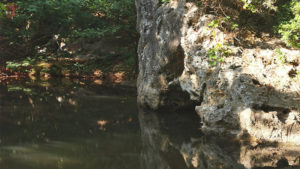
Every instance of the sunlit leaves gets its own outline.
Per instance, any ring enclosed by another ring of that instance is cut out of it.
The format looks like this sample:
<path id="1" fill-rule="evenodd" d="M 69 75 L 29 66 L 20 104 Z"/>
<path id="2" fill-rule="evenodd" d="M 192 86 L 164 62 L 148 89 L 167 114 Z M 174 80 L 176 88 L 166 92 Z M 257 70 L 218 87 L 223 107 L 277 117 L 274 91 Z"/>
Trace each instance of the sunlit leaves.
<path id="1" fill-rule="evenodd" d="M 16 70 L 20 68 L 29 66 L 33 64 L 35 60 L 36 59 L 34 59 L 27 57 L 27 58 L 20 62 L 12 61 L 10 61 L 6 62 L 6 67 L 9 69 Z"/>
<path id="2" fill-rule="evenodd" d="M 135 2 L 131 0 L 122 0 L 118 1 L 112 0 L 35 0 L 28 0 L 26 1 L 16 1 L 18 8 L 15 18 L 12 20 L 4 19 L 2 20 L 3 24 L 0 28 L 0 34 L 10 39 L 13 45 L 20 44 L 36 45 L 42 46 L 46 43 L 55 35 L 59 34 L 60 37 L 71 41 L 75 38 L 81 38 L 94 39 L 102 37 L 106 35 L 112 35 L 121 31 L 130 33 L 135 32 Z M 5 9 L 5 4 L 0 3 L 0 17 Z M 33 49 L 36 46 L 32 46 Z"/>
<path id="3" fill-rule="evenodd" d="M 2 3 L 0 3 L 0 19 L 5 15 L 6 9 L 4 4 Z"/>
<path id="4" fill-rule="evenodd" d="M 293 0 L 293 1 L 284 7 L 285 8 L 281 10 L 286 13 L 283 14 L 282 16 L 281 14 L 279 19 L 281 23 L 279 26 L 279 30 L 277 31 L 281 34 L 282 38 L 281 39 L 289 46 L 293 47 L 300 48 L 300 2 L 295 0 Z"/>
<path id="5" fill-rule="evenodd" d="M 207 54 L 209 62 L 210 65 L 212 66 L 216 66 L 218 62 L 219 63 L 220 63 L 224 61 L 224 57 L 230 56 L 232 53 L 232 52 L 226 45 L 219 43 L 218 43 L 215 45 L 216 46 L 207 50 Z"/>
<path id="6" fill-rule="evenodd" d="M 244 4 L 244 9 L 248 10 L 254 13 L 270 13 L 270 11 L 276 12 L 277 17 L 278 21 L 278 26 L 275 27 L 277 32 L 281 35 L 281 39 L 287 44 L 287 46 L 293 47 L 300 48 L 300 0 L 282 1 L 283 2 L 278 1 L 256 0 L 240 0 L 245 3 Z"/>
<path id="7" fill-rule="evenodd" d="M 219 21 L 218 20 L 214 20 L 212 21 L 207 25 L 212 28 L 217 28 L 219 25 Z"/>
<path id="8" fill-rule="evenodd" d="M 81 30 L 74 30 L 73 35 L 74 33 L 74 37 L 79 38 L 79 37 L 88 38 L 98 38 L 102 37 L 107 34 L 112 35 L 119 31 L 121 28 L 120 24 L 115 26 L 100 28 L 89 28 Z"/>

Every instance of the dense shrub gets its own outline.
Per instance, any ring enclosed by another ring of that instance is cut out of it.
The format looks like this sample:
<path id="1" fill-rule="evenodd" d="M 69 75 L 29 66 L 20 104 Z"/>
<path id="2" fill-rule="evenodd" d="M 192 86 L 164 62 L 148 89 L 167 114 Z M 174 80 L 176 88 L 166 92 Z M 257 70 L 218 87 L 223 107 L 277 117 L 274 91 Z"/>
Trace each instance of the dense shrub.
<path id="1" fill-rule="evenodd" d="M 278 20 L 278 26 L 275 27 L 275 31 L 281 35 L 281 39 L 289 46 L 291 47 L 300 48 L 300 1 L 298 0 L 276 0 L 272 1 L 266 0 L 240 0 L 245 3 L 244 4 L 244 9 L 247 9 L 254 13 L 275 12 Z"/>
<path id="2" fill-rule="evenodd" d="M 135 34 L 135 6 L 134 1 L 130 0 L 25 0 L 17 0 L 12 3 L 18 6 L 15 17 L 5 17 L 7 14 L 5 7 L 11 3 L 6 2 L 0 3 L 0 36 L 9 40 L 9 44 L 15 46 L 19 44 L 30 46 L 32 49 L 45 44 L 51 40 L 55 36 L 70 41 L 80 38 L 94 39 L 109 35 L 114 35 L 121 32 L 126 32 L 129 36 Z"/>
<path id="3" fill-rule="evenodd" d="M 288 46 L 300 48 L 300 1 L 296 0 L 293 0 L 283 6 L 282 7 L 279 13 L 280 14 L 278 18 L 279 18 L 279 22 L 280 24 L 278 28 L 278 32 L 281 34 L 283 42 L 284 40 Z"/>

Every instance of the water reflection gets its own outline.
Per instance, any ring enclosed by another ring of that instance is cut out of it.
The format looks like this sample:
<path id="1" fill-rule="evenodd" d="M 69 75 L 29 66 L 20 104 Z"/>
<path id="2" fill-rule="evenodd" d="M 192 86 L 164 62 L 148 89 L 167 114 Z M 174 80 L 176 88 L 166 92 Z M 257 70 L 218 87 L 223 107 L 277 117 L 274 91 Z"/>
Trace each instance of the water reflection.
<path id="1" fill-rule="evenodd" d="M 200 130 L 199 118 L 193 110 L 181 110 L 174 112 L 154 112 L 137 107 L 135 93 L 126 88 L 110 86 L 77 85 L 72 83 L 65 85 L 58 83 L 46 85 L 37 85 L 33 83 L 17 84 L 6 86 L 0 85 L 0 169 L 48 169 L 93 169 L 97 168 L 110 169 L 220 169 L 275 169 L 279 168 L 288 169 L 300 169 L 300 147 L 288 145 L 243 143 L 215 137 L 210 138 L 203 136 Z"/>
<path id="2" fill-rule="evenodd" d="M 244 143 L 223 139 L 220 137 L 212 137 L 210 138 L 199 135 L 200 131 L 196 132 L 192 130 L 197 130 L 196 123 L 192 124 L 191 116 L 181 113 L 166 114 L 162 112 L 160 113 L 139 109 L 139 117 L 141 128 L 143 150 L 141 154 L 142 166 L 141 168 L 150 169 L 156 168 L 161 169 L 277 169 L 282 168 L 287 169 L 291 168 L 296 169 L 300 169 L 300 147 L 287 145 Z M 164 123 L 167 121 L 172 121 L 172 124 Z M 174 119 L 174 114 L 178 117 Z M 178 123 L 177 127 L 173 126 Z"/>
<path id="3" fill-rule="evenodd" d="M 0 168 L 3 169 L 51 169 L 88 169 L 103 168 L 112 169 L 127 168 L 129 169 L 140 168 L 140 153 L 141 145 L 139 125 L 137 116 L 136 99 L 135 94 L 124 89 L 112 86 L 82 86 L 74 84 L 66 86 L 50 84 L 51 87 L 46 87 L 29 83 L 24 83 L 8 86 L 0 86 Z"/>

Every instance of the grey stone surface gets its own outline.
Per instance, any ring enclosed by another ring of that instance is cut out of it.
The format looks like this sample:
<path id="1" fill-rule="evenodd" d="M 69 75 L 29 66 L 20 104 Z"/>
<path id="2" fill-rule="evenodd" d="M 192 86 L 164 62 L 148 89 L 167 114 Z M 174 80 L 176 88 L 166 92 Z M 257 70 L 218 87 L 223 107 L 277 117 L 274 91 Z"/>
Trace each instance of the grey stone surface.
<path id="1" fill-rule="evenodd" d="M 202 131 L 207 134 L 229 136 L 241 139 L 249 139 L 258 141 L 289 142 L 300 144 L 300 76 L 294 73 L 300 70 L 300 50 L 290 49 L 276 45 L 278 40 L 268 41 L 253 37 L 256 46 L 245 46 L 230 42 L 238 39 L 231 34 L 216 28 L 209 28 L 208 24 L 217 17 L 211 14 L 205 14 L 202 7 L 183 0 L 173 1 L 161 4 L 155 0 L 136 0 L 138 15 L 138 29 L 141 35 L 138 50 L 140 71 L 137 84 L 138 92 L 138 101 L 140 105 L 148 106 L 153 109 L 157 109 L 168 104 L 179 106 L 186 103 L 178 98 L 185 99 L 179 94 L 181 90 L 189 94 L 189 99 L 200 102 L 195 109 L 203 124 Z M 214 66 L 210 65 L 207 51 L 221 43 L 232 51 L 230 56 L 223 57 L 224 61 Z M 279 48 L 285 57 L 285 64 L 280 61 L 276 48 Z"/>
<path id="2" fill-rule="evenodd" d="M 176 88 L 176 80 L 181 74 L 184 68 L 183 62 L 184 58 L 183 50 L 180 44 L 181 34 L 181 30 L 183 22 L 184 8 L 184 2 L 182 1 L 160 4 L 160 1 L 154 0 L 136 0 L 138 14 L 137 15 L 137 26 L 140 33 L 140 38 L 138 47 L 139 61 L 139 73 L 137 82 L 138 90 L 138 100 L 142 105 L 146 105 L 154 109 L 166 104 L 167 100 L 165 99 L 168 94 L 170 88 Z"/>

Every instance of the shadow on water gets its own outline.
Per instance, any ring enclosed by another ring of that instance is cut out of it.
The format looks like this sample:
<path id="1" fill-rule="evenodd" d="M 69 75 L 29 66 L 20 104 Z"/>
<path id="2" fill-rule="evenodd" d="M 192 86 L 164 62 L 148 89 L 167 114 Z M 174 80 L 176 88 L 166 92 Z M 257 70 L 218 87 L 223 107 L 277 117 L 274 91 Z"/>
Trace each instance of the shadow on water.
<path id="1" fill-rule="evenodd" d="M 193 110 L 182 110 L 174 112 L 154 112 L 139 108 L 136 104 L 136 94 L 132 90 L 112 85 L 107 86 L 79 85 L 75 83 L 64 85 L 59 81 L 43 87 L 34 83 L 22 83 L 0 86 L 0 169 L 48 169 L 93 169 L 97 168 L 112 169 L 126 168 L 131 169 L 243 169 L 255 169 L 300 168 L 300 147 L 273 145 L 254 145 L 216 138 L 207 138 L 199 131 L 200 125 L 198 117 Z"/>
<path id="2" fill-rule="evenodd" d="M 130 89 L 125 89 L 111 85 L 107 86 L 80 85 L 74 83 L 71 85 L 62 85 L 61 82 L 54 82 L 44 87 L 31 82 L 27 83 L 16 83 L 0 87 L 0 169 L 38 169 L 43 168 L 86 169 L 105 168 L 109 169 L 125 168 L 131 169 L 140 167 L 139 159 L 140 153 L 140 133 L 137 115 L 136 101 L 135 92 L 131 93 Z"/>
<path id="3" fill-rule="evenodd" d="M 146 110 L 139 108 L 139 117 L 141 129 L 142 145 L 141 159 L 142 169 L 149 169 L 157 168 L 162 169 L 293 169 L 300 169 L 300 147 L 274 144 L 267 144 L 261 145 L 253 143 L 246 143 L 215 137 L 206 137 L 201 134 L 199 130 L 200 124 L 194 120 L 193 115 L 187 115 L 182 113 L 174 112 L 171 116 L 168 112 L 167 115 L 162 112 L 159 113 Z"/>

